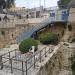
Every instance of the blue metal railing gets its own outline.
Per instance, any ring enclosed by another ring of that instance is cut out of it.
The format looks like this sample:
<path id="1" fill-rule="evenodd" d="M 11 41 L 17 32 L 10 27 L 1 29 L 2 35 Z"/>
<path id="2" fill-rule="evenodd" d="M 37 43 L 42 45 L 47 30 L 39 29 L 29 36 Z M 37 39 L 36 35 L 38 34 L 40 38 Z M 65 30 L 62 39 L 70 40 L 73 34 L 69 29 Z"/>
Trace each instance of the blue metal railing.
<path id="1" fill-rule="evenodd" d="M 68 20 L 68 13 L 65 11 L 60 14 L 57 14 L 55 17 L 54 15 L 54 19 L 52 19 L 53 17 L 50 17 L 46 19 L 40 23 L 36 25 L 30 30 L 28 32 L 24 32 L 16 38 L 17 43 L 19 43 L 25 39 L 26 39 L 32 36 L 33 33 L 37 31 L 51 23 L 51 22 L 60 21 L 64 22 Z M 57 17 L 60 16 L 60 18 Z M 56 19 L 55 20 L 55 18 L 56 18 Z"/>
<path id="2" fill-rule="evenodd" d="M 44 21 L 43 21 L 39 24 L 38 24 L 32 28 L 32 29 L 27 32 L 24 32 L 16 38 L 17 43 L 21 42 L 23 40 L 28 38 L 32 36 L 32 34 L 41 28 L 42 28 L 50 23 L 49 21 L 48 23 L 49 18 L 47 19 Z"/>

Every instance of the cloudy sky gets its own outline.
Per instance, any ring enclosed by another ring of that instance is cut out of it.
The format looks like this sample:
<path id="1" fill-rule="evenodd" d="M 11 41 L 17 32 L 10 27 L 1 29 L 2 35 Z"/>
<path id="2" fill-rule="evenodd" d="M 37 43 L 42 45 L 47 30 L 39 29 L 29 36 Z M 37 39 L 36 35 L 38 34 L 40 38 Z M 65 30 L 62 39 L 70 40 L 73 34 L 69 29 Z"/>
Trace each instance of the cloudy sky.
<path id="1" fill-rule="evenodd" d="M 57 1 L 59 0 L 20 0 L 16 0 L 16 3 L 17 7 L 25 7 L 29 8 L 38 7 L 40 6 L 40 1 L 41 1 L 41 7 L 43 5 L 44 7 L 44 1 L 45 1 L 45 7 L 50 7 L 57 6 Z"/>

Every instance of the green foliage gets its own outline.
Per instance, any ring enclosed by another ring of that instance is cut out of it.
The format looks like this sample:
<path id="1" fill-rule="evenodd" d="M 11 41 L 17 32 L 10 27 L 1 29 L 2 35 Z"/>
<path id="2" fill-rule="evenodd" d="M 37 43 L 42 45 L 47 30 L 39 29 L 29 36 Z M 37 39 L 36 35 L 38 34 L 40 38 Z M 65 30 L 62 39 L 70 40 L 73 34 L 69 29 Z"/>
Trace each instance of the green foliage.
<path id="1" fill-rule="evenodd" d="M 68 4 L 71 0 L 61 0 L 61 4 L 64 5 Z"/>
<path id="2" fill-rule="evenodd" d="M 54 44 L 54 45 L 58 44 L 58 35 L 53 33 L 45 33 L 47 34 L 42 34 L 39 39 L 40 39 L 40 43 L 41 42 L 44 44 Z"/>
<path id="3" fill-rule="evenodd" d="M 0 8 L 8 8 L 13 7 L 11 6 L 15 4 L 15 0 L 0 0 Z"/>
<path id="4" fill-rule="evenodd" d="M 59 0 L 58 2 L 58 6 L 61 8 L 66 8 L 68 4 L 71 0 Z"/>
<path id="5" fill-rule="evenodd" d="M 27 39 L 22 41 L 19 46 L 19 50 L 23 53 L 24 53 L 28 52 L 31 47 L 32 46 L 36 46 L 36 48 L 38 44 L 37 41 L 31 38 L 29 38 Z"/>

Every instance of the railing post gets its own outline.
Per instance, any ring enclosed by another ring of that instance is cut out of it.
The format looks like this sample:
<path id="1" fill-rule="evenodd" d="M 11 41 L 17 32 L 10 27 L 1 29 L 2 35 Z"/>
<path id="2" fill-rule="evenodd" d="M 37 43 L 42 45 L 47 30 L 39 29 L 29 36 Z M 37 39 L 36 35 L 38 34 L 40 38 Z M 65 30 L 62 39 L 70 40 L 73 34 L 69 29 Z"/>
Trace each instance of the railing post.
<path id="1" fill-rule="evenodd" d="M 9 65 L 11 61 L 10 60 L 10 51 L 9 54 Z"/>
<path id="2" fill-rule="evenodd" d="M 49 48 L 49 53 L 51 53 L 51 48 Z"/>
<path id="3" fill-rule="evenodd" d="M 35 67 L 35 61 L 36 63 L 35 58 L 35 53 L 34 56 L 34 69 Z"/>
<path id="4" fill-rule="evenodd" d="M 28 72 L 27 67 L 27 59 L 26 62 L 26 75 L 27 75 L 27 70 Z"/>
<path id="5" fill-rule="evenodd" d="M 13 73 L 13 69 L 12 62 L 12 58 L 10 59 L 11 69 L 11 73 Z"/>
<path id="6" fill-rule="evenodd" d="M 42 59 L 41 56 L 41 50 L 40 52 L 40 64 Z"/>
<path id="7" fill-rule="evenodd" d="M 24 75 L 24 71 L 23 64 L 23 60 L 22 62 L 22 75 Z"/>
<path id="8" fill-rule="evenodd" d="M 45 57 L 47 57 L 46 52 L 46 47 L 45 50 Z"/>
<path id="9" fill-rule="evenodd" d="M 52 53 L 53 50 L 50 46 L 49 51 L 49 53 Z"/>
<path id="10" fill-rule="evenodd" d="M 1 66 L 0 68 L 2 71 L 3 67 L 2 56 L 0 56 L 0 66 Z"/>

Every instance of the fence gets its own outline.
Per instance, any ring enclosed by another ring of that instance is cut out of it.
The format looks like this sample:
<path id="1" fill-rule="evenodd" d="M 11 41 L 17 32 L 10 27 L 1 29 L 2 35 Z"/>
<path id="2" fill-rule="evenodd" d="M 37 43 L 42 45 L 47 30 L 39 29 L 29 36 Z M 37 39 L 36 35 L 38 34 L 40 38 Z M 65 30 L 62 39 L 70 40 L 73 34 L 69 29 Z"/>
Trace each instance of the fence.
<path id="1" fill-rule="evenodd" d="M 43 49 L 38 51 L 31 55 L 25 56 L 26 58 L 23 59 L 25 60 L 21 59 L 21 56 L 20 59 L 16 59 L 16 52 L 17 54 L 18 50 L 11 51 L 2 55 L 1 57 L 0 55 L 0 63 L 1 69 L 0 67 L 1 71 L 4 67 L 9 68 L 10 71 L 11 69 L 11 73 L 14 73 L 15 70 L 17 72 L 18 71 L 22 72 L 22 75 L 28 75 L 33 71 L 34 73 L 34 68 L 35 70 L 37 66 L 38 67 L 37 63 L 41 63 L 45 58 L 46 56 L 47 58 L 47 55 L 53 52 L 53 49 L 49 47 L 44 47 Z M 12 57 L 11 55 L 14 51 L 14 55 Z M 21 75 L 20 72 L 18 75 L 20 74 Z M 18 66 L 17 67 L 17 65 L 18 65 Z M 16 73 L 16 75 L 17 75 L 17 74 Z"/>

